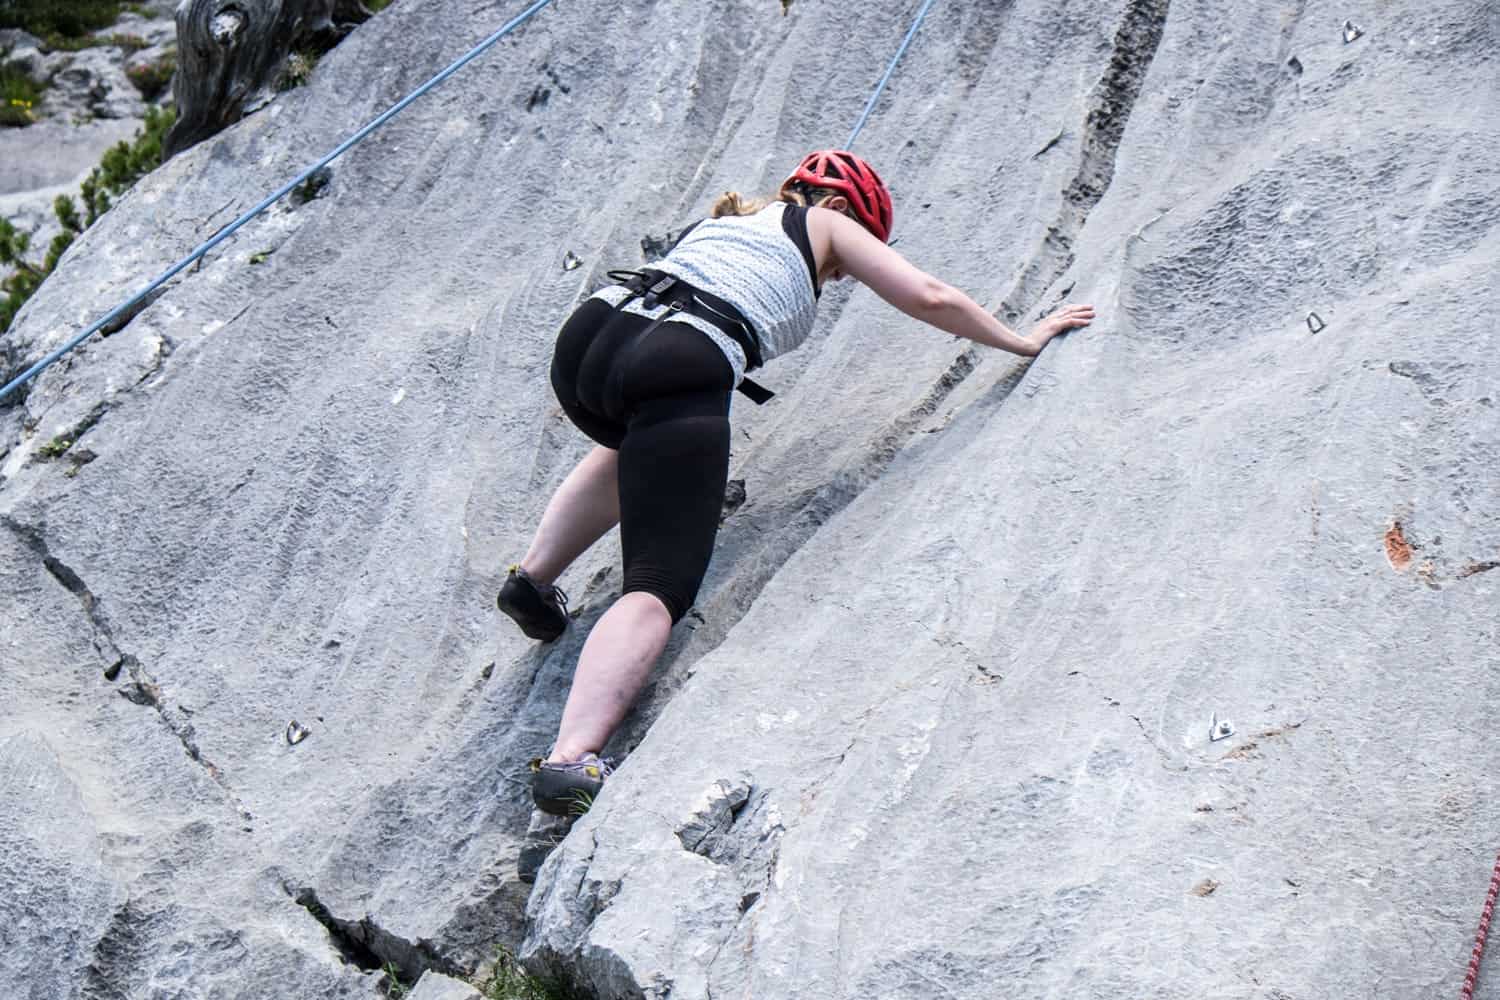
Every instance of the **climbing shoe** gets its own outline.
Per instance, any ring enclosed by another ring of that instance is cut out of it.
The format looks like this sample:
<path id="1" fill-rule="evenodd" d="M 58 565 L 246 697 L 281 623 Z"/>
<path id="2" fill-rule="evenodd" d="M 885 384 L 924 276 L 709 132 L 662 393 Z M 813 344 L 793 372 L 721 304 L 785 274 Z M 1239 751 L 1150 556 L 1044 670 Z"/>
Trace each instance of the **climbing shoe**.
<path id="1" fill-rule="evenodd" d="M 565 630 L 568 620 L 567 595 L 557 586 L 541 587 L 517 565 L 512 565 L 496 599 L 497 607 L 516 622 L 527 637 L 549 642 L 558 638 Z"/>
<path id="2" fill-rule="evenodd" d="M 573 762 L 548 762 L 539 758 L 530 761 L 533 801 L 539 810 L 557 816 L 579 816 L 587 812 L 600 791 L 604 782 L 618 765 L 613 759 L 604 759 L 590 753 Z"/>

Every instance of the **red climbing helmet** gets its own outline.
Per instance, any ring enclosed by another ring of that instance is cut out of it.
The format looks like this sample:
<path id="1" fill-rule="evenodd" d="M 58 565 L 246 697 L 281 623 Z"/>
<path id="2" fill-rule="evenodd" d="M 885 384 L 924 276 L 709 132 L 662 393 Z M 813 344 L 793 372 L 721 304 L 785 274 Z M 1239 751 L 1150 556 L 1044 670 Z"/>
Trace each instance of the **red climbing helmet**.
<path id="1" fill-rule="evenodd" d="M 846 196 L 856 217 L 875 235 L 884 242 L 889 242 L 893 219 L 892 201 L 888 189 L 873 168 L 858 156 L 844 150 L 821 150 L 808 154 L 781 187 L 798 182 L 839 192 Z"/>

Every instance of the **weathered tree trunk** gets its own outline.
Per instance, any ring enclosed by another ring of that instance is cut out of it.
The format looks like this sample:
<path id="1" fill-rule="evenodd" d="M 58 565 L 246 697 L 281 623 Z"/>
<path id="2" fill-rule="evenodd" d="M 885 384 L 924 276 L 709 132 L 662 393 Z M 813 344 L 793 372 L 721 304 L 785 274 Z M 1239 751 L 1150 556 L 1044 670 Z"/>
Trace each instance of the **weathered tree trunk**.
<path id="1" fill-rule="evenodd" d="M 263 103 L 274 92 L 292 52 L 320 54 L 334 47 L 352 29 L 372 15 L 359 0 L 182 0 L 176 11 L 178 35 L 178 68 L 173 83 L 178 119 L 165 138 L 164 155 L 169 157 L 211 136 Z"/>

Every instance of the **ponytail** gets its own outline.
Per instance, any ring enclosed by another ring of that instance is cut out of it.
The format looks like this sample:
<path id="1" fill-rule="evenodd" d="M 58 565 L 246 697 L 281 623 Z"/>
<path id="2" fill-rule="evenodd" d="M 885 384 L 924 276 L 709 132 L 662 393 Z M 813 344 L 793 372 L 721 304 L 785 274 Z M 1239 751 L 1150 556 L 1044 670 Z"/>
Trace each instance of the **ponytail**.
<path id="1" fill-rule="evenodd" d="M 840 192 L 824 188 L 813 187 L 801 182 L 785 185 L 777 196 L 747 199 L 738 192 L 728 190 L 716 200 L 710 211 L 710 218 L 750 215 L 775 202 L 780 201 L 799 206 L 815 205 L 828 197 L 838 196 Z"/>

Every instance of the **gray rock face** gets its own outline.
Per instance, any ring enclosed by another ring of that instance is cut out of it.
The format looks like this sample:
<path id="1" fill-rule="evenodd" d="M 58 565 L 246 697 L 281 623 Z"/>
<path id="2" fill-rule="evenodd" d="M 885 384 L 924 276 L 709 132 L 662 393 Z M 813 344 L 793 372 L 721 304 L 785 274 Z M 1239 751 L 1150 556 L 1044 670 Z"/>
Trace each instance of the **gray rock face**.
<path id="1" fill-rule="evenodd" d="M 424 973 L 413 989 L 406 996 L 408 1000 L 479 1000 L 481 994 L 466 983 L 429 971 Z"/>
<path id="2" fill-rule="evenodd" d="M 125 902 L 124 894 L 101 863 L 99 837 L 77 787 L 73 784 L 56 754 L 39 733 L 23 731 L 0 742 L 0 872 L 8 889 L 0 903 L 0 940 L 11 982 L 22 984 L 22 997 L 50 997 L 56 969 L 76 970 L 86 963 L 93 943 L 103 936 L 114 908 Z"/>
<path id="3" fill-rule="evenodd" d="M 339 161 L 318 198 L 277 205 L 109 338 L 94 340 L 0 413 L 1 796 L 18 813 L 0 843 L 23 858 L 0 962 L 39 996 L 265 996 L 268 981 L 298 996 L 374 996 L 380 963 L 460 978 L 506 942 L 600 998 L 1427 997 L 1458 989 L 1497 845 L 1490 714 L 1500 601 L 1500 347 L 1492 324 L 1500 237 L 1495 6 L 1463 2 L 1381 5 L 937 4 L 858 145 L 895 189 L 898 250 L 1025 325 L 1061 300 L 1095 302 L 1101 318 L 1028 365 L 921 328 L 862 289 L 830 289 L 811 343 L 763 372 L 778 400 L 736 410 L 733 470 L 745 500 L 726 520 L 707 584 L 617 745 L 632 755 L 527 887 L 514 872 L 530 814 L 524 760 L 548 746 L 583 635 L 620 586 L 611 539 L 562 580 L 583 613 L 562 641 L 538 647 L 494 619 L 493 590 L 556 485 L 588 447 L 553 404 L 546 377 L 552 331 L 607 267 L 639 261 L 642 238 L 682 226 L 724 189 L 769 190 L 806 147 L 841 142 L 907 26 L 910 3 L 556 5 Z M 17 320 L 1 368 L 19 370 L 183 254 L 496 26 L 494 10 L 397 4 L 349 35 L 313 81 L 162 167 L 81 238 Z M 50 898 L 33 872 L 72 872 L 67 899 Z M 1211 742 L 1212 718 L 1233 719 L 1234 735 Z M 1500 987 L 1491 961 L 1476 996 Z"/>

